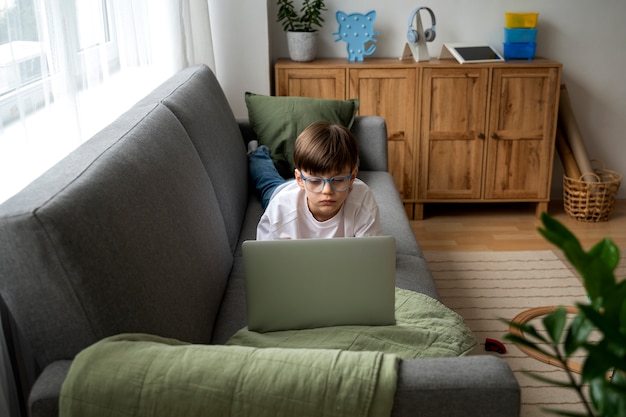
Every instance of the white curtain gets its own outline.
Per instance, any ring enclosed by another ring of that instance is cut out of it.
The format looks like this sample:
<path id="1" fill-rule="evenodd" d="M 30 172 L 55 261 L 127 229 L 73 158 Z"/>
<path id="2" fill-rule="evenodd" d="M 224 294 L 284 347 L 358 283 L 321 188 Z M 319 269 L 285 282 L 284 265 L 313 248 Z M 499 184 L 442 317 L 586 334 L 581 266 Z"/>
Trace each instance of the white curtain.
<path id="1" fill-rule="evenodd" d="M 202 63 L 214 68 L 207 0 L 0 0 L 0 203 L 18 191 L 48 168 L 115 118 L 166 78 L 185 66 Z"/>
<path id="2" fill-rule="evenodd" d="M 0 203 L 14 194 L 113 120 L 175 72 L 186 66 L 203 63 L 214 69 L 214 63 L 208 4 L 207 0 L 0 0 Z M 3 336 L 0 327 L 0 416 L 15 416 L 16 409 L 9 375 Z"/>

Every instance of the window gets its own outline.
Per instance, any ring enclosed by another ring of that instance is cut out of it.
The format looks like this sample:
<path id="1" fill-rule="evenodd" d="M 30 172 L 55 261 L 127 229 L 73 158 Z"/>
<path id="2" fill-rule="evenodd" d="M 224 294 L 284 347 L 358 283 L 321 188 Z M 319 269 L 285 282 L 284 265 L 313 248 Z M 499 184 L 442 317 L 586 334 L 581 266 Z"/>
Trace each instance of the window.
<path id="1" fill-rule="evenodd" d="M 108 70 L 119 71 L 119 56 L 116 45 L 111 38 L 110 6 L 106 0 L 79 0 L 72 6 L 71 2 L 63 2 L 62 12 L 67 19 L 62 22 L 54 18 L 51 2 L 39 1 L 39 9 L 35 9 L 35 0 L 0 0 L 0 118 L 4 126 L 39 109 L 48 101 L 54 101 L 54 96 L 50 82 L 51 77 L 58 75 L 76 58 L 77 68 L 75 75 L 79 89 L 87 88 L 92 77 L 99 81 L 103 79 L 101 68 L 102 59 L 106 60 Z M 54 42 L 54 38 L 63 38 L 64 44 L 62 48 Z M 56 33 L 61 25 L 65 33 L 59 37 Z M 76 25 L 67 25 L 66 21 L 75 20 Z"/>
<path id="2" fill-rule="evenodd" d="M 175 14 L 179 8 L 173 0 L 65 0 L 52 2 L 48 0 L 0 0 L 0 203 L 18 191 L 77 146 L 113 120 L 180 67 L 180 44 L 164 45 L 162 39 L 175 39 L 182 32 L 183 19 Z"/>
<path id="3" fill-rule="evenodd" d="M 19 115 L 17 99 L 17 91 L 23 89 L 25 94 L 25 103 L 29 103 L 31 109 L 40 106 L 43 100 L 42 90 L 34 85 L 42 79 L 42 73 L 46 66 L 45 56 L 41 51 L 35 15 L 34 0 L 0 0 L 0 117 L 3 124 L 16 120 Z"/>

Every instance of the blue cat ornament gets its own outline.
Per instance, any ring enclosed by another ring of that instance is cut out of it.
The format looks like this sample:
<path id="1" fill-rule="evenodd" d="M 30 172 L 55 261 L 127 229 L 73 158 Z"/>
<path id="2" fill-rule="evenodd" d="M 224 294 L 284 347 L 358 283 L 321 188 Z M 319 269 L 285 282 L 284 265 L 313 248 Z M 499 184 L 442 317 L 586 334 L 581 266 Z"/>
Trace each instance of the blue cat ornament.
<path id="1" fill-rule="evenodd" d="M 371 11 L 366 14 L 355 13 L 349 14 L 341 11 L 337 11 L 336 16 L 339 26 L 338 31 L 332 34 L 338 36 L 335 42 L 343 41 L 347 42 L 348 61 L 363 61 L 365 55 L 370 55 L 376 50 L 376 45 L 372 44 L 367 50 L 365 45 L 369 42 L 376 42 L 375 36 L 380 33 L 374 31 L 373 24 L 376 17 L 376 11 Z"/>

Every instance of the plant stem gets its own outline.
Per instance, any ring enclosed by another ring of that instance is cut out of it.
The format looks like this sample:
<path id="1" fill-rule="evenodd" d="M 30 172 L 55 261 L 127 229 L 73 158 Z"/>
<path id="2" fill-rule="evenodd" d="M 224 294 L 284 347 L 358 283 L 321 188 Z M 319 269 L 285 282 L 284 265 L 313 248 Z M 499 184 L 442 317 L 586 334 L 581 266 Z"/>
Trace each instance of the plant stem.
<path id="1" fill-rule="evenodd" d="M 568 366 L 565 357 L 561 353 L 557 344 L 553 344 L 552 346 L 554 350 L 555 356 L 558 361 L 562 366 L 565 371 L 569 381 L 571 385 L 575 390 L 583 403 L 585 408 L 587 412 L 590 417 L 596 417 L 593 410 L 590 405 L 583 392 L 582 388 L 582 384 L 579 384 L 574 377 L 573 373 Z"/>

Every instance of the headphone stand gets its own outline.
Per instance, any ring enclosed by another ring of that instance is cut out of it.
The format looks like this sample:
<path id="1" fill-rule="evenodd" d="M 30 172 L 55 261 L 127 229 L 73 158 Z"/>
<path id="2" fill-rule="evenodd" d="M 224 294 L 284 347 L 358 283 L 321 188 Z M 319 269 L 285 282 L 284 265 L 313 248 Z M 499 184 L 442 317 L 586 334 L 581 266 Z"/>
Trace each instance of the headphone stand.
<path id="1" fill-rule="evenodd" d="M 420 14 L 417 12 L 415 17 L 416 23 L 416 29 L 418 33 L 418 40 L 416 43 L 406 42 L 402 54 L 399 59 L 401 60 L 406 59 L 412 56 L 416 62 L 420 62 L 429 61 L 430 58 L 426 42 L 422 23 Z"/>

